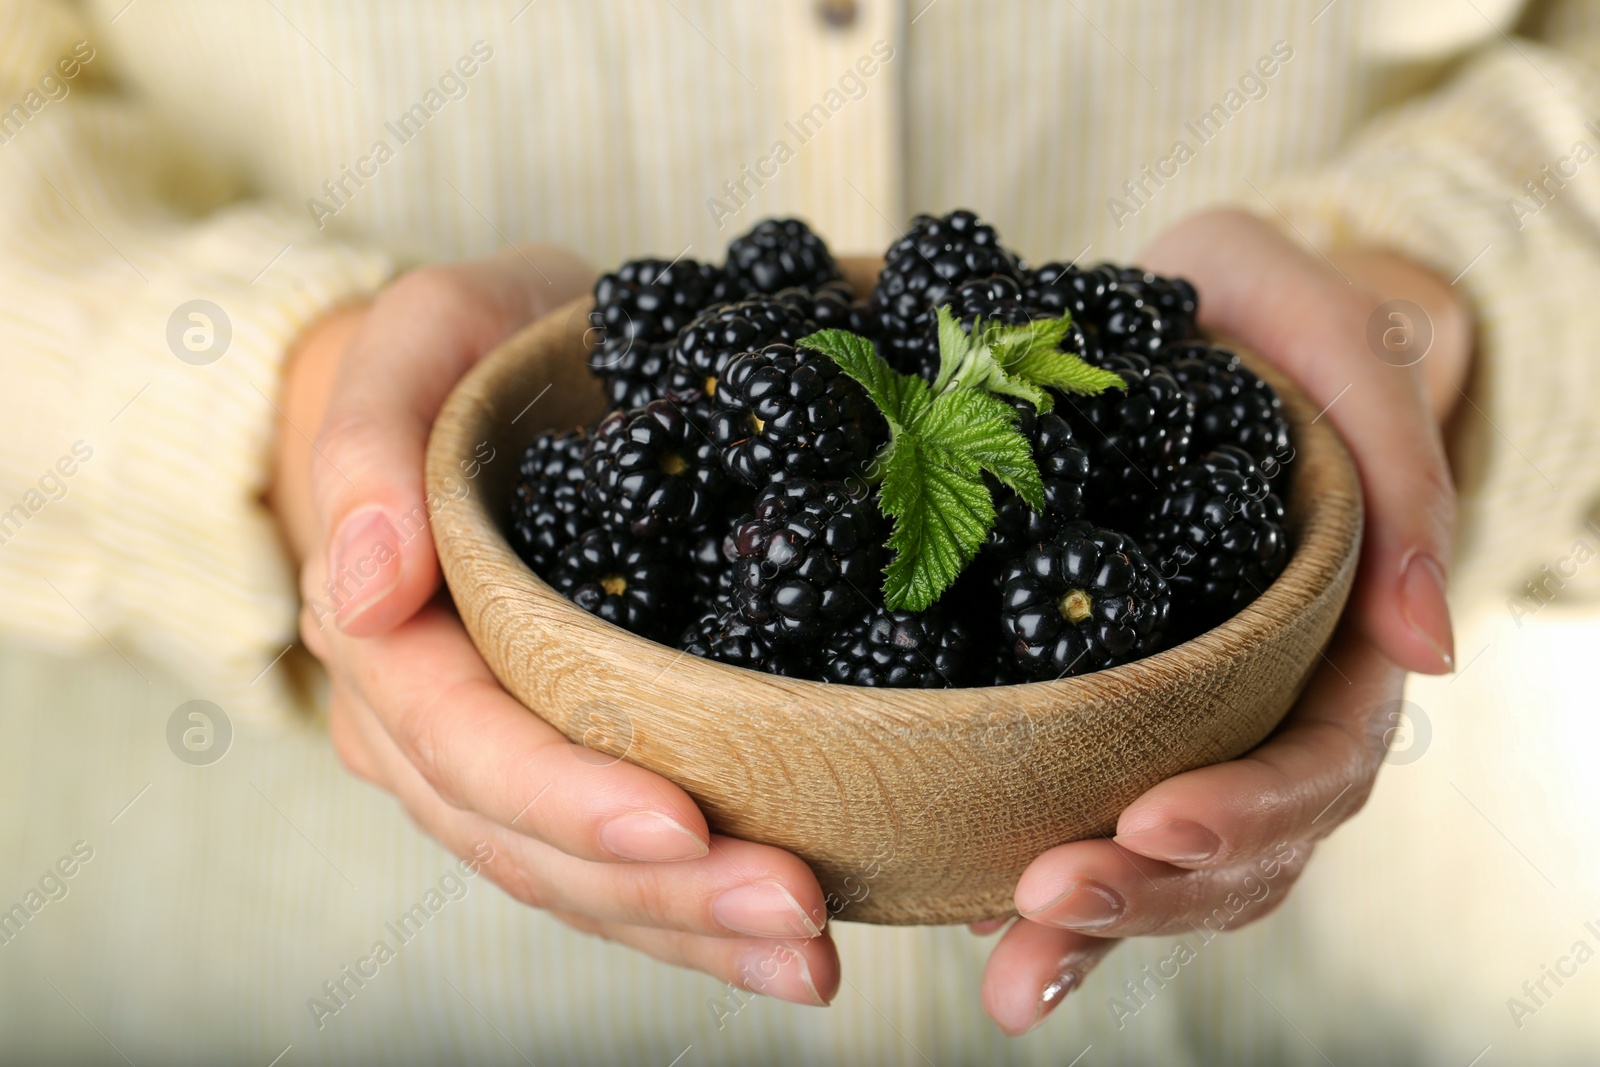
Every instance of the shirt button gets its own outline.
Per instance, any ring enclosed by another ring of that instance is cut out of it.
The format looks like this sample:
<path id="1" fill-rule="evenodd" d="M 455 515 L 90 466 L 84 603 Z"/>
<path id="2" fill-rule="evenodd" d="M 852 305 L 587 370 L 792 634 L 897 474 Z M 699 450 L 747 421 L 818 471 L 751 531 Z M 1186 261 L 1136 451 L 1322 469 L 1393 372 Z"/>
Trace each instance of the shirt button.
<path id="1" fill-rule="evenodd" d="M 857 0 L 816 0 L 815 9 L 818 16 L 828 27 L 836 29 L 846 29 L 851 27 L 857 22 L 859 15 L 859 5 Z"/>

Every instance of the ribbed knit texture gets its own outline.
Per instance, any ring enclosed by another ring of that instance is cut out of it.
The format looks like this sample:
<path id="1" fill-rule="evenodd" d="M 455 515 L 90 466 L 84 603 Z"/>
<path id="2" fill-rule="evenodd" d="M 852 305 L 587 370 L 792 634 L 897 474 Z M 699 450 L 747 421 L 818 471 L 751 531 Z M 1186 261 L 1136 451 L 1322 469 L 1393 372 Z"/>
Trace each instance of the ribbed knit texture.
<path id="1" fill-rule="evenodd" d="M 1358 241 L 1397 247 L 1461 283 L 1479 313 L 1481 352 L 1457 448 L 1467 475 L 1459 574 L 1464 601 L 1502 598 L 1570 547 L 1600 490 L 1600 374 L 1589 347 L 1600 331 L 1600 198 L 1591 174 L 1548 188 L 1536 213 L 1520 220 L 1509 202 L 1582 141 L 1600 150 L 1596 3 L 1558 0 L 1529 15 L 1516 0 L 1073 0 L 865 0 L 854 26 L 830 29 L 806 2 L 509 0 L 496 4 L 0 0 L 0 346 L 7 370 L 0 411 L 0 624 L 10 639 L 92 657 L 79 686 L 13 652 L 4 662 L 5 726 L 5 905 L 80 837 L 97 850 L 72 889 L 0 956 L 0 1060 L 29 1015 L 53 1010 L 51 1028 L 28 1026 L 29 1063 L 62 1032 L 63 1062 L 119 1061 L 93 1026 L 143 1060 L 268 1062 L 387 1062 L 672 1063 L 796 1062 L 1065 1064 L 1094 1042 L 1083 1063 L 1203 1063 L 1206 1048 L 1239 1062 L 1322 1062 L 1240 978 L 1248 975 L 1328 1052 L 1378 1047 L 1294 996 L 1289 978 L 1318 968 L 1285 921 L 1208 949 L 1168 1010 L 1153 1008 L 1109 1041 L 1105 997 L 1171 948 L 1160 941 L 1122 948 L 1043 1035 L 1005 1044 L 975 1008 L 983 945 L 962 931 L 840 930 L 848 983 L 830 1016 L 759 1001 L 716 1030 L 706 1003 L 718 987 L 567 932 L 477 881 L 384 973 L 321 1032 L 303 1002 L 443 874 L 449 861 L 382 797 L 339 772 L 319 730 L 301 725 L 280 654 L 295 642 L 293 581 L 261 497 L 282 357 L 308 324 L 415 262 L 483 254 L 520 239 L 568 243 L 602 267 L 642 253 L 718 259 L 727 240 L 767 214 L 804 214 L 838 251 L 881 250 L 914 211 L 974 207 L 1029 258 L 1129 259 L 1169 223 L 1208 204 L 1241 203 L 1319 246 Z M 216 700 L 242 727 L 235 752 L 213 769 L 176 764 L 161 739 L 167 712 L 190 696 Z M 233 339 L 215 363 L 185 363 L 168 344 L 173 312 L 199 298 L 224 309 Z M 1403 1015 L 1359 1022 L 1391 1040 L 1392 1062 L 1415 1062 Z M 1543 943 L 1502 974 L 1505 996 L 1536 970 Z M 114 825 L 118 805 L 152 786 Z M 270 741 L 246 723 L 283 726 Z"/>

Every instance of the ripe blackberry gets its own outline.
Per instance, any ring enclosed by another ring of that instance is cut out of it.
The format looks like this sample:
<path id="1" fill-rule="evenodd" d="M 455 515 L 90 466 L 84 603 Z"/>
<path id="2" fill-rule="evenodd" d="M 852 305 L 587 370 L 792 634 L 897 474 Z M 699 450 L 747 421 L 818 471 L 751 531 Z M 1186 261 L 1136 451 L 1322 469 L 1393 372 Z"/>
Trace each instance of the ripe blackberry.
<path id="1" fill-rule="evenodd" d="M 1116 281 L 1108 290 L 1092 317 L 1101 347 L 1107 352 L 1134 352 L 1153 357 L 1165 345 L 1194 336 L 1197 299 L 1194 289 L 1186 280 L 1165 278 L 1132 268 L 1115 269 Z"/>
<path id="2" fill-rule="evenodd" d="M 965 624 L 935 608 L 921 613 L 873 607 L 825 640 L 819 656 L 824 680 L 839 684 L 894 688 L 943 688 L 964 685 L 969 679 L 971 636 Z"/>
<path id="3" fill-rule="evenodd" d="M 718 448 L 677 406 L 659 399 L 638 410 L 612 412 L 599 423 L 584 466 L 587 476 L 586 499 L 594 517 L 614 528 L 627 530 L 637 537 L 657 537 L 701 528 L 712 517 L 717 502 L 729 485 Z"/>
<path id="4" fill-rule="evenodd" d="M 758 671 L 790 677 L 810 677 L 810 662 L 804 650 L 775 648 L 732 605 L 728 599 L 723 598 L 710 605 L 684 630 L 677 646 L 692 655 Z"/>
<path id="5" fill-rule="evenodd" d="M 1106 264 L 1082 269 L 1070 264 L 1050 262 L 1026 273 L 1023 286 L 1024 300 L 1055 317 L 1068 312 L 1076 322 L 1096 322 L 1107 293 L 1116 287 L 1118 280 L 1117 269 Z"/>
<path id="6" fill-rule="evenodd" d="M 679 566 L 664 559 L 659 543 L 638 539 L 623 531 L 598 527 L 587 530 L 572 544 L 563 549 L 548 576 L 549 583 L 584 610 L 635 633 L 652 638 L 677 599 Z"/>
<path id="7" fill-rule="evenodd" d="M 1163 348 L 1161 358 L 1188 394 L 1196 410 L 1192 451 L 1201 453 L 1225 446 L 1237 446 L 1249 453 L 1269 478 L 1275 481 L 1292 454 L 1287 424 L 1279 397 L 1269 385 L 1246 367 L 1235 353 L 1200 342 L 1188 342 Z"/>
<path id="8" fill-rule="evenodd" d="M 1069 422 L 1079 443 L 1090 452 L 1090 469 L 1085 494 L 1087 513 L 1097 520 L 1130 526 L 1143 518 L 1147 506 L 1188 453 L 1195 412 L 1186 392 L 1168 369 L 1132 352 L 1105 356 L 1101 365 L 1123 377 L 1125 389 L 1112 388 L 1096 396 L 1060 396 L 1056 408 Z"/>
<path id="9" fill-rule="evenodd" d="M 1284 526 L 1285 508 L 1247 451 L 1233 446 L 1222 446 L 1180 469 L 1154 507 L 1145 528 L 1147 548 L 1171 587 L 1175 613 L 1186 637 L 1204 630 L 1232 616 L 1258 596 L 1282 573 L 1288 558 L 1287 535 Z"/>
<path id="10" fill-rule="evenodd" d="M 926 320 L 918 317 L 946 302 L 953 288 L 968 279 L 1000 275 L 1018 282 L 1022 276 L 1015 256 L 1001 246 L 997 233 L 970 211 L 960 210 L 938 218 L 926 215 L 916 215 L 907 234 L 889 248 L 869 305 L 886 359 L 905 372 L 915 372 L 916 353 L 925 347 L 923 336 Z"/>
<path id="11" fill-rule="evenodd" d="M 592 523 L 584 502 L 583 491 L 585 476 L 583 462 L 591 438 L 583 430 L 541 433 L 525 450 L 519 466 L 519 478 L 513 492 L 511 523 L 513 545 L 531 568 L 542 574 L 551 566 L 560 551 L 578 538 L 579 534 Z"/>
<path id="12" fill-rule="evenodd" d="M 757 351 L 775 342 L 792 344 L 818 329 L 809 316 L 811 296 L 795 291 L 775 296 L 761 296 L 712 306 L 695 317 L 668 348 L 668 368 L 665 380 L 665 395 L 677 404 L 692 404 L 704 397 L 715 397 L 719 378 L 732 358 L 746 352 Z"/>
<path id="13" fill-rule="evenodd" d="M 732 284 L 711 266 L 691 260 L 668 261 L 648 258 L 625 262 L 615 271 L 601 276 L 594 288 L 594 307 L 589 319 L 600 340 L 588 355 L 589 370 L 603 381 L 608 401 L 615 406 L 638 407 L 660 396 L 660 378 L 666 366 L 665 343 L 673 339 L 695 314 L 711 303 L 728 298 Z"/>
<path id="14" fill-rule="evenodd" d="M 818 329 L 838 328 L 860 333 L 866 306 L 854 303 L 854 292 L 847 282 L 837 280 L 818 287 L 812 291 L 810 299 L 810 317 L 815 322 Z"/>
<path id="15" fill-rule="evenodd" d="M 1083 333 L 1084 344 L 1079 353 L 1094 363 L 1101 355 L 1129 351 L 1152 355 L 1165 345 L 1194 336 L 1197 295 L 1185 279 L 1169 279 L 1133 268 L 1120 268 L 1107 264 L 1081 269 L 1071 265 L 1050 262 L 1028 273 L 1024 283 L 1024 298 L 1029 304 L 1053 315 L 1069 312 Z"/>
<path id="16" fill-rule="evenodd" d="M 988 540 L 989 552 L 1010 557 L 1028 546 L 1044 541 L 1063 524 L 1082 518 L 1084 514 L 1084 489 L 1090 473 L 1090 454 L 1076 438 L 1070 424 L 1056 411 L 1037 413 L 1031 403 L 1020 401 L 1013 404 L 1019 413 L 1017 427 L 1028 440 L 1044 486 L 1044 511 L 1036 512 L 1014 491 L 994 483 L 990 487 L 995 490 L 996 521 Z"/>
<path id="17" fill-rule="evenodd" d="M 881 520 L 876 504 L 863 493 L 853 493 L 844 484 L 792 479 L 769 486 L 758 495 L 753 512 L 735 521 L 724 542 L 723 555 L 734 563 L 736 577 L 743 590 L 735 602 L 745 618 L 771 643 L 789 644 L 817 639 L 834 621 L 862 607 L 880 581 Z"/>
<path id="18" fill-rule="evenodd" d="M 1171 595 L 1163 578 L 1130 537 L 1083 521 L 1063 527 L 1050 542 L 1030 548 L 1006 565 L 1002 573 L 1001 622 L 1018 673 L 1031 680 L 1047 680 L 1111 667 L 1145 656 L 1159 647 L 1171 608 Z"/>
<path id="19" fill-rule="evenodd" d="M 722 449 L 724 462 L 735 477 L 754 487 L 795 477 L 837 480 L 861 472 L 884 432 L 881 416 L 857 383 L 842 373 L 831 358 L 813 351 L 777 344 L 735 357 L 722 372 L 716 396 L 717 411 L 711 422 L 711 435 Z"/>
<path id="20" fill-rule="evenodd" d="M 738 289 L 745 292 L 772 293 L 791 287 L 813 289 L 840 277 L 838 267 L 826 244 L 800 219 L 765 219 L 747 233 L 729 244 L 725 273 Z"/>
<path id="21" fill-rule="evenodd" d="M 1169 343 L 1195 337 L 1199 295 L 1189 280 L 1179 277 L 1166 277 L 1136 268 L 1118 268 L 1117 273 L 1117 291 L 1122 292 L 1136 292 L 1144 302 L 1155 309 L 1163 324 L 1162 331 Z"/>

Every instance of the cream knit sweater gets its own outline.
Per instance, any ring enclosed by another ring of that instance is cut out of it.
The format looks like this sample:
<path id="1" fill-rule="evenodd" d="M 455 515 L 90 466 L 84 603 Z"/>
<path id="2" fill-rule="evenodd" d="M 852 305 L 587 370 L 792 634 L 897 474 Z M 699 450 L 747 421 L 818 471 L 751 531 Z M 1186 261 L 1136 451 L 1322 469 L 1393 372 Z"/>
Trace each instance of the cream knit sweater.
<path id="1" fill-rule="evenodd" d="M 503 4 L 119 1 L 0 0 L 0 428 L 0 623 L 16 641 L 160 666 L 241 721 L 290 724 L 301 699 L 279 657 L 295 643 L 295 584 L 262 502 L 279 369 L 293 339 L 333 306 L 367 295 L 404 266 L 533 239 L 569 244 L 601 266 L 643 253 L 716 259 L 729 238 L 767 214 L 803 214 L 841 252 L 883 248 L 913 211 L 972 206 L 1029 258 L 1129 259 L 1167 224 L 1199 208 L 1229 201 L 1259 212 L 1318 248 L 1354 241 L 1393 247 L 1455 279 L 1475 307 L 1481 347 L 1456 446 L 1465 497 L 1455 585 L 1460 601 L 1505 600 L 1571 548 L 1600 492 L 1600 300 L 1600 182 L 1587 173 L 1600 144 L 1600 3 L 1503 0 L 1073 0 L 921 0 L 822 5 L 728 0 L 507 0 Z"/>

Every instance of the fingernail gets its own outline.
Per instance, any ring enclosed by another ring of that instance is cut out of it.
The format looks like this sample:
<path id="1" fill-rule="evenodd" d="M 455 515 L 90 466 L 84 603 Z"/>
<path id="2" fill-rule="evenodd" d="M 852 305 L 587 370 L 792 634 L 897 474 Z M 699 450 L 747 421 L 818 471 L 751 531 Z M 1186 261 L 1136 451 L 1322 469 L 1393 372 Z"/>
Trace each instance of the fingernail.
<path id="1" fill-rule="evenodd" d="M 1403 561 L 1401 569 L 1401 606 L 1407 623 L 1438 655 L 1442 665 L 1441 673 L 1454 671 L 1453 631 L 1446 594 L 1446 577 L 1442 565 L 1429 555 L 1414 551 Z"/>
<path id="2" fill-rule="evenodd" d="M 1221 840 L 1217 835 L 1203 826 L 1188 820 L 1174 820 L 1153 829 L 1127 834 L 1118 834 L 1114 838 L 1115 843 L 1147 857 L 1171 863 L 1184 864 L 1200 863 L 1212 858 L 1221 850 Z"/>
<path id="3" fill-rule="evenodd" d="M 804 1005 L 824 1007 L 830 1002 L 820 994 L 815 984 L 803 953 L 789 945 L 779 944 L 753 947 L 745 952 L 739 971 L 745 988 L 753 992 Z"/>
<path id="4" fill-rule="evenodd" d="M 639 861 L 665 862 L 691 860 L 708 854 L 708 842 L 668 816 L 655 811 L 635 811 L 614 817 L 600 827 L 599 838 L 604 848 L 621 859 Z"/>
<path id="5" fill-rule="evenodd" d="M 337 530 L 330 559 L 328 581 L 336 608 L 336 621 L 342 627 L 372 607 L 399 585 L 402 567 L 396 529 L 380 507 L 364 507 L 346 517 Z"/>
<path id="6" fill-rule="evenodd" d="M 723 892 L 712 902 L 712 912 L 717 921 L 732 931 L 758 937 L 808 938 L 820 937 L 821 929 L 805 912 L 792 894 L 776 881 L 765 880 L 741 885 Z"/>
<path id="7" fill-rule="evenodd" d="M 988 936 L 1000 930 L 1010 921 L 1007 917 L 998 919 L 986 920 L 969 924 L 970 931 L 976 936 Z"/>
<path id="8" fill-rule="evenodd" d="M 1114 891 L 1098 883 L 1087 880 L 1079 880 L 1043 907 L 1023 914 L 1029 920 L 1058 926 L 1083 932 L 1088 932 L 1105 929 L 1120 920 L 1125 907 L 1123 899 Z"/>
<path id="9" fill-rule="evenodd" d="M 1078 970 L 1069 968 L 1064 970 L 1044 986 L 1030 1022 L 1018 1035 L 1030 1032 L 1038 1027 L 1060 1002 L 1082 984 L 1083 976 Z"/>

